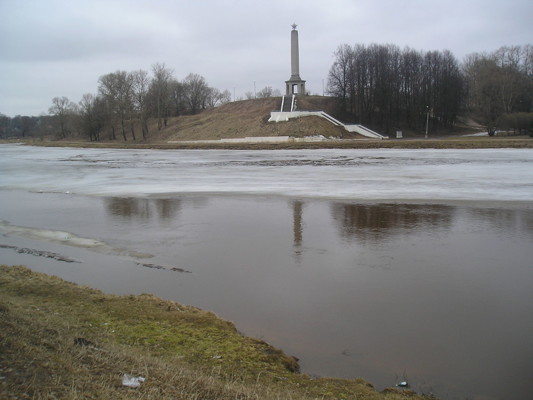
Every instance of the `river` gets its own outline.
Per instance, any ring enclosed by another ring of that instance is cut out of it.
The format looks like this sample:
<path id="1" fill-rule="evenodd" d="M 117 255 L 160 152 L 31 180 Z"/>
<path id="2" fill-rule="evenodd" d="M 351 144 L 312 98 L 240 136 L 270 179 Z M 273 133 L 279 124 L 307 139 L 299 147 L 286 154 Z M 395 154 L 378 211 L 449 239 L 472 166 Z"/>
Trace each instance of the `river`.
<path id="1" fill-rule="evenodd" d="M 533 369 L 533 201 L 533 150 L 512 149 L 484 150 L 308 150 L 252 151 L 196 150 L 177 151 L 50 148 L 0 144 L 0 262 L 8 264 L 20 264 L 113 293 L 149 293 L 213 311 L 234 323 L 244 334 L 260 338 L 299 358 L 303 372 L 313 375 L 367 379 L 380 389 L 407 379 L 414 390 L 448 399 L 525 399 L 531 393 L 530 374 Z M 48 253 L 60 254 L 74 263 L 46 257 Z"/>

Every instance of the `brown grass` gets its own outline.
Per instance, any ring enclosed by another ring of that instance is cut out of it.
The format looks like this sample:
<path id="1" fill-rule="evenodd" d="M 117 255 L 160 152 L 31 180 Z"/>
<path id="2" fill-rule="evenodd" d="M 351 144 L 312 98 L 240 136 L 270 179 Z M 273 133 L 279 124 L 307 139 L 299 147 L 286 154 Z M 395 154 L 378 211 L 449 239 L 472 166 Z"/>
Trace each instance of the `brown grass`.
<path id="1" fill-rule="evenodd" d="M 301 137 L 321 134 L 325 136 L 341 137 L 345 131 L 321 118 L 313 117 L 294 120 L 284 123 L 269 123 L 270 112 L 279 109 L 281 102 L 281 98 L 262 99 L 233 102 L 193 116 L 184 116 L 171 119 L 168 126 L 160 132 L 161 138 L 168 140 L 197 140 L 265 136 L 289 136 Z"/>
<path id="2" fill-rule="evenodd" d="M 296 372 L 296 361 L 262 341 L 241 336 L 232 324 L 217 318 L 214 314 L 161 299 L 151 295 L 131 296 L 112 296 L 90 288 L 82 287 L 21 267 L 0 266 L 0 398 L 5 399 L 312 399 L 423 399 L 410 391 L 389 390 L 379 393 L 363 380 L 313 379 Z M 122 385 L 122 374 L 146 377 L 146 381 L 136 390 Z"/>
<path id="3" fill-rule="evenodd" d="M 407 149 L 472 149 L 495 148 L 533 148 L 533 139 L 526 136 L 518 136 L 516 137 L 454 137 L 434 139 L 375 140 L 369 139 L 364 140 L 350 139 L 318 142 L 260 143 L 247 144 L 231 143 L 210 143 L 204 144 L 198 143 L 194 144 L 182 143 L 167 143 L 163 141 L 139 142 L 105 141 L 107 142 L 67 141 L 39 141 L 25 140 L 25 144 L 54 147 L 67 147 L 118 148 L 168 149 L 234 149 L 241 150 L 246 149 L 265 150 L 288 149 L 334 149 L 371 149 L 384 148 Z"/>

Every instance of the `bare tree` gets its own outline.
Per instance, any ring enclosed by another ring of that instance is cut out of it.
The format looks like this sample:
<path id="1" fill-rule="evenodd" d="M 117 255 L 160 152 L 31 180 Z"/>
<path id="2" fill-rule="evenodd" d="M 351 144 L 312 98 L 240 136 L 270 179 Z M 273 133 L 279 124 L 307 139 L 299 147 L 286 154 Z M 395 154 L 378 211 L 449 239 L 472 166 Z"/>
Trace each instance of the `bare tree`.
<path id="1" fill-rule="evenodd" d="M 187 107 L 185 97 L 185 88 L 183 83 L 178 81 L 179 80 L 172 79 L 169 86 L 170 92 L 171 115 L 178 116 L 184 113 Z"/>
<path id="2" fill-rule="evenodd" d="M 72 102 L 66 97 L 62 96 L 63 97 L 54 97 L 52 100 L 52 105 L 49 109 L 49 113 L 57 118 L 60 128 L 60 138 L 66 138 L 70 133 L 68 127 L 68 123 L 70 118 L 76 111 L 76 105 Z"/>
<path id="3" fill-rule="evenodd" d="M 216 107 L 220 105 L 225 104 L 231 101 L 231 93 L 227 90 L 226 90 L 222 92 L 219 90 L 215 88 L 209 88 L 208 96 L 206 101 L 207 107 L 211 108 Z"/>
<path id="4" fill-rule="evenodd" d="M 257 97 L 260 98 L 267 98 L 272 97 L 273 93 L 273 90 L 271 86 L 266 86 L 258 92 L 257 93 Z"/>
<path id="5" fill-rule="evenodd" d="M 349 87 L 354 78 L 353 73 L 353 56 L 352 49 L 349 45 L 345 44 L 338 47 L 338 49 L 334 52 L 335 60 L 329 72 L 328 77 L 327 92 L 331 95 L 341 99 L 343 109 L 345 109 L 347 104 L 347 100 L 349 96 Z"/>
<path id="6" fill-rule="evenodd" d="M 525 53 L 520 46 L 504 46 L 497 50 L 494 54 L 499 71 L 500 90 L 500 94 L 503 108 L 505 113 L 510 113 L 516 111 L 516 106 L 520 97 L 524 89 L 528 90 L 532 88 L 527 83 L 527 76 L 523 73 L 524 69 L 522 65 L 526 64 Z"/>
<path id="7" fill-rule="evenodd" d="M 109 123 L 111 130 L 111 137 L 113 140 L 116 139 L 115 130 L 115 122 L 117 114 L 118 104 L 118 89 L 117 78 L 114 73 L 110 73 L 100 77 L 99 80 L 98 92 L 103 99 L 106 107 L 107 112 L 109 116 Z"/>
<path id="8" fill-rule="evenodd" d="M 99 93 L 105 100 L 110 112 L 114 116 L 111 125 L 114 137 L 114 125 L 113 121 L 119 121 L 123 139 L 127 142 L 126 127 L 126 120 L 130 120 L 130 130 L 134 141 L 136 139 L 132 120 L 134 95 L 133 94 L 133 87 L 132 76 L 125 71 L 115 71 L 117 72 L 107 74 L 100 77 L 99 82 Z"/>
<path id="9" fill-rule="evenodd" d="M 533 76 L 532 71 L 533 57 L 531 53 L 531 44 L 523 47 L 514 46 L 510 47 L 503 47 L 492 53 L 484 54 L 474 53 L 467 56 L 464 61 L 463 66 L 467 82 L 468 95 L 467 102 L 469 109 L 480 116 L 491 132 L 499 119 L 507 124 L 512 119 L 508 117 L 502 118 L 504 114 L 531 112 L 533 104 Z"/>
<path id="10" fill-rule="evenodd" d="M 1 113 L 0 114 L 0 138 L 7 138 L 9 134 L 11 118 Z"/>
<path id="11" fill-rule="evenodd" d="M 159 131 L 164 126 L 166 126 L 170 111 L 170 85 L 173 78 L 173 71 L 166 67 L 164 63 L 157 63 L 152 66 L 153 77 L 150 88 L 150 93 L 151 97 L 153 114 L 157 118 Z"/>
<path id="12" fill-rule="evenodd" d="M 119 81 L 119 92 L 120 96 L 119 101 L 119 110 L 121 122 L 121 126 L 124 139 L 126 142 L 125 121 L 129 119 L 130 131 L 134 142 L 136 139 L 134 124 L 135 118 L 135 98 L 133 88 L 133 75 L 130 73 L 121 73 Z"/>
<path id="13" fill-rule="evenodd" d="M 402 52 L 397 46 L 373 44 L 369 46 L 359 45 L 352 47 L 348 45 L 341 45 L 335 53 L 335 60 L 328 75 L 328 93 L 339 98 L 342 110 L 346 113 L 345 117 L 360 123 L 364 123 L 388 133 L 401 126 L 416 128 L 422 124 L 421 117 L 429 105 L 434 111 L 434 122 L 446 125 L 452 125 L 462 99 L 462 76 L 457 62 L 450 52 L 430 52 L 424 53 L 406 49 Z"/>
<path id="14" fill-rule="evenodd" d="M 403 115 L 400 117 L 404 120 L 407 127 L 417 126 L 422 106 L 424 106 L 422 96 L 422 77 L 423 59 L 420 53 L 407 47 L 401 54 L 402 59 L 400 67 L 401 95 L 401 99 Z"/>
<path id="15" fill-rule="evenodd" d="M 210 93 L 210 89 L 205 80 L 205 78 L 197 74 L 191 73 L 184 79 L 183 83 L 185 90 L 185 99 L 191 114 L 195 114 L 202 109 L 205 109 L 207 106 L 207 100 Z"/>
<path id="16" fill-rule="evenodd" d="M 130 73 L 132 95 L 133 97 L 133 110 L 137 115 L 141 125 L 143 139 L 147 138 L 149 134 L 148 123 L 148 96 L 150 84 L 150 79 L 147 72 L 143 70 L 138 70 Z"/>
<path id="17" fill-rule="evenodd" d="M 102 98 L 89 93 L 83 95 L 81 101 L 79 102 L 80 120 L 81 129 L 88 136 L 90 141 L 99 141 L 101 132 L 102 132 L 106 124 L 108 117 L 105 102 Z"/>

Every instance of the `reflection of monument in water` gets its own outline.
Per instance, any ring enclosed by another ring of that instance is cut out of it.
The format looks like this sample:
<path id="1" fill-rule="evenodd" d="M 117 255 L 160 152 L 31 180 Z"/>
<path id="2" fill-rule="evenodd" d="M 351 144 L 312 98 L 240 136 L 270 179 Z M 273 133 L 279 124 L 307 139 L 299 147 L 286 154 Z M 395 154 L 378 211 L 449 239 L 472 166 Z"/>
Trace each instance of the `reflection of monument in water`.
<path id="1" fill-rule="evenodd" d="M 302 246 L 303 233 L 302 232 L 302 218 L 303 202 L 297 200 L 292 203 L 293 219 L 293 245 L 295 258 L 298 263 L 301 263 L 301 258 L 303 253 Z"/>
<path id="2" fill-rule="evenodd" d="M 303 203 L 300 201 L 293 201 L 293 228 L 294 242 L 294 246 L 299 247 L 302 243 L 302 215 Z"/>

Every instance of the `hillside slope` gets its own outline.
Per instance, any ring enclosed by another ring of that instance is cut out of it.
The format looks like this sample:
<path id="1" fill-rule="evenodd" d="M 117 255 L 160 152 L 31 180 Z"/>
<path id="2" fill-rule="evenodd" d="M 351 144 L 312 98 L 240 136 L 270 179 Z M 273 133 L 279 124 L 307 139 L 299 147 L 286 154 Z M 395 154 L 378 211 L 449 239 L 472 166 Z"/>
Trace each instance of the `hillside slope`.
<path id="1" fill-rule="evenodd" d="M 200 140 L 265 136 L 291 136 L 298 137 L 320 135 L 328 137 L 341 137 L 352 138 L 357 136 L 347 132 L 342 128 L 338 127 L 319 117 L 306 117 L 278 123 L 268 122 L 271 111 L 279 110 L 281 103 L 281 97 L 263 99 L 247 100 L 232 102 L 216 108 L 208 110 L 196 115 L 171 118 L 167 126 L 159 132 L 160 139 L 173 141 L 182 140 Z M 311 96 L 298 98 L 298 110 L 333 112 L 335 105 L 335 99 L 326 97 Z"/>

